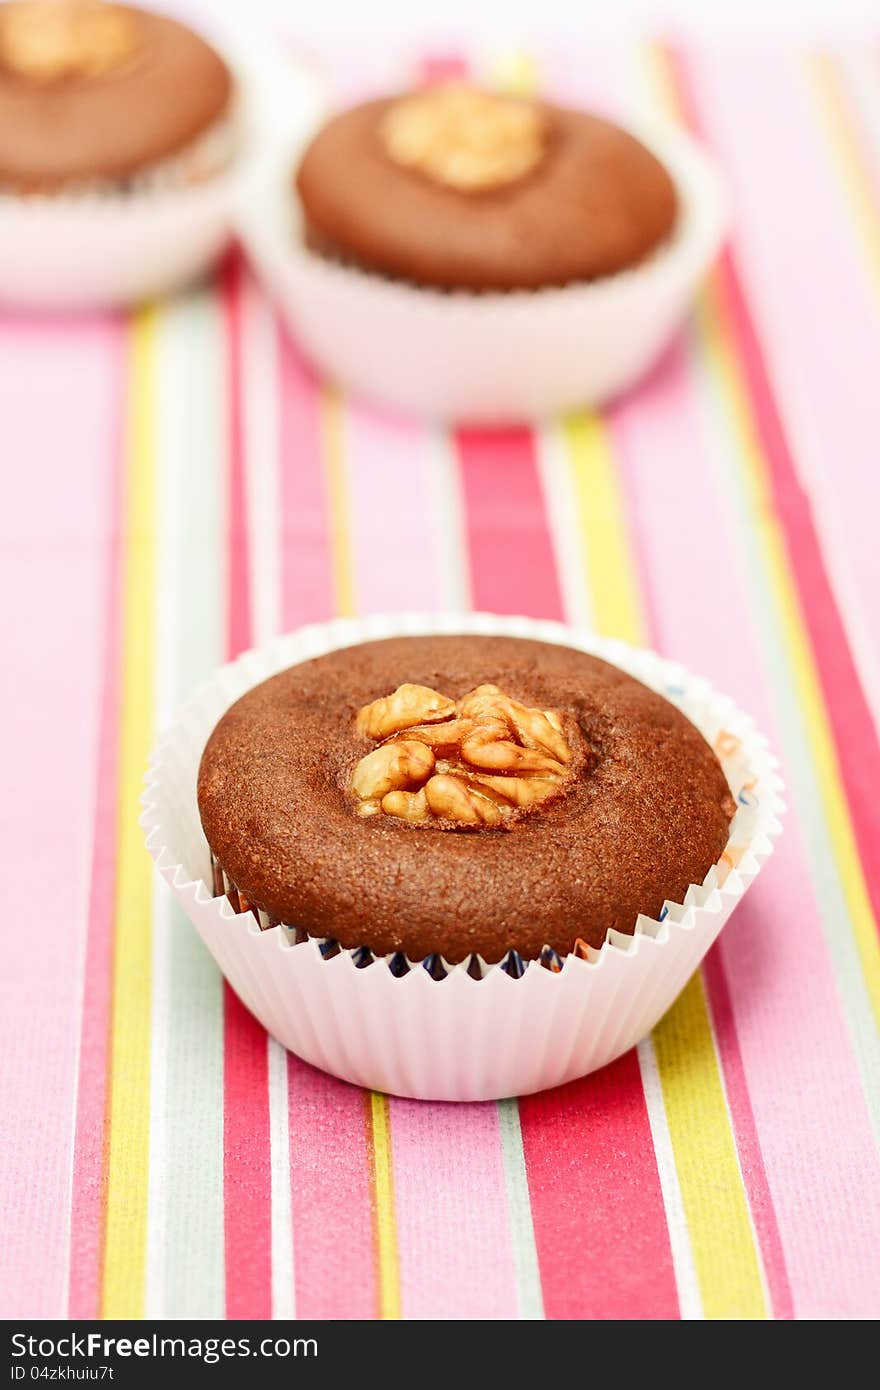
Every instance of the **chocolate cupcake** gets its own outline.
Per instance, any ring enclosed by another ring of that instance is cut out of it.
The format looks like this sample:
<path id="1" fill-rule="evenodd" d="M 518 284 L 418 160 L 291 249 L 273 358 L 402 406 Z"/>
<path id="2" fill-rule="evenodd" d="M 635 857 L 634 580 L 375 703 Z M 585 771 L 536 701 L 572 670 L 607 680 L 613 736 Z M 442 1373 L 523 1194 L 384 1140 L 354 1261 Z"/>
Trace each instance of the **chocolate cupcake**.
<path id="1" fill-rule="evenodd" d="M 667 900 L 678 901 L 718 863 L 729 837 L 735 804 L 718 759 L 697 729 L 672 704 L 624 672 L 584 652 L 520 638 L 462 636 L 405 637 L 348 648 L 293 667 L 258 685 L 227 711 L 206 743 L 198 778 L 198 808 L 218 874 L 236 906 L 252 908 L 265 926 L 277 923 L 378 956 L 497 963 L 512 953 L 533 961 L 549 950 L 561 961 L 577 946 L 599 948 L 611 931 L 632 935 L 640 914 L 657 919 Z"/>
<path id="2" fill-rule="evenodd" d="M 659 160 L 631 134 L 597 116 L 549 104 L 453 84 L 397 97 L 367 102 L 337 115 L 320 130 L 305 151 L 296 173 L 296 188 L 302 204 L 307 242 L 315 251 L 364 269 L 424 286 L 473 291 L 537 289 L 593 280 L 638 265 L 671 234 L 676 218 L 676 185 Z"/>
<path id="3" fill-rule="evenodd" d="M 255 85 L 249 76 L 234 75 L 223 56 L 185 26 L 163 15 L 100 0 L 13 0 L 0 6 L 0 304 L 55 310 L 107 309 L 166 294 L 206 272 L 230 243 L 237 183 L 250 157 Z"/>
<path id="4" fill-rule="evenodd" d="M 227 167 L 233 151 L 233 77 L 224 60 L 202 39 L 175 20 L 132 7 L 95 0 L 14 0 L 0 7 L 0 190 L 17 195 L 125 194 L 135 190 L 186 187 L 209 178 Z"/>
<path id="5" fill-rule="evenodd" d="M 712 166 L 684 133 L 656 123 L 636 135 L 600 117 L 552 103 L 486 92 L 458 83 L 368 102 L 329 119 L 277 169 L 278 179 L 241 211 L 240 231 L 253 259 L 286 314 L 299 343 L 327 377 L 385 406 L 426 417 L 484 424 L 510 424 L 601 402 L 630 386 L 668 341 L 721 241 L 725 208 Z"/>
<path id="6" fill-rule="evenodd" d="M 233 989 L 275 1038 L 307 1061 L 357 1085 L 418 1098 L 481 1100 L 536 1091 L 599 1068 L 643 1038 L 671 1005 L 771 853 L 782 805 L 775 761 L 749 719 L 706 683 L 654 654 L 543 622 L 489 615 L 419 615 L 333 622 L 292 632 L 222 668 L 193 697 L 152 755 L 141 822 L 156 865 Z"/>

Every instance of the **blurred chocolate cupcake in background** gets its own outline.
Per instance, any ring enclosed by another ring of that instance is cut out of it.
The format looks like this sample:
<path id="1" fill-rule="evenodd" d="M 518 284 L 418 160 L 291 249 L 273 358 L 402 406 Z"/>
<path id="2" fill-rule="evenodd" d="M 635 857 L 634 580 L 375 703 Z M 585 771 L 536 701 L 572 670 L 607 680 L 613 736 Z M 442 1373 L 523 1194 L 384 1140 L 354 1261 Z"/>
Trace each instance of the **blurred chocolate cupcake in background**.
<path id="1" fill-rule="evenodd" d="M 0 190 L 8 194 L 128 193 L 184 187 L 207 180 L 227 166 L 234 152 L 234 80 L 226 61 L 205 41 L 174 19 L 102 0 L 14 0 L 0 7 Z"/>
<path id="2" fill-rule="evenodd" d="M 631 134 L 598 116 L 539 101 L 495 93 L 456 83 L 363 104 L 336 115 L 316 134 L 297 168 L 296 185 L 303 209 L 306 241 L 314 251 L 364 269 L 420 285 L 468 291 L 532 290 L 594 280 L 638 264 L 671 234 L 677 211 L 675 184 L 661 162 Z"/>
<path id="3" fill-rule="evenodd" d="M 718 251 L 726 225 L 726 200 L 711 161 L 682 130 L 658 119 L 629 130 L 595 113 L 457 82 L 388 95 L 327 116 L 278 159 L 277 176 L 238 216 L 242 238 L 302 347 L 322 373 L 348 390 L 387 407 L 435 420 L 492 425 L 530 422 L 573 409 L 596 406 L 631 386 L 659 354 L 687 312 L 700 280 Z"/>

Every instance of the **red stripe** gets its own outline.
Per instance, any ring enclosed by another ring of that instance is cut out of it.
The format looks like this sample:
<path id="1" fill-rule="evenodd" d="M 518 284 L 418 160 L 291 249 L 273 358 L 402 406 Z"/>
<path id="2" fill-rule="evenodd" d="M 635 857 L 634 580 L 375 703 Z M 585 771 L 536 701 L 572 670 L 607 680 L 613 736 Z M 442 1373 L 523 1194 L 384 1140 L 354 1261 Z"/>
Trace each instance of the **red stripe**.
<path id="1" fill-rule="evenodd" d="M 586 1078 L 559 1089 L 520 1099 L 520 1115 L 546 1318 L 551 1319 L 676 1319 L 679 1311 L 669 1237 L 636 1051 L 631 1051 L 616 1062 Z"/>
<path id="2" fill-rule="evenodd" d="M 440 53 L 428 56 L 420 65 L 419 73 L 420 79 L 425 85 L 437 84 L 465 78 L 468 73 L 468 66 L 461 56 L 451 52 L 446 54 Z"/>
<path id="3" fill-rule="evenodd" d="M 455 435 L 462 480 L 471 563 L 473 605 L 479 610 L 554 618 L 562 616 L 562 600 L 537 466 L 533 431 L 521 427 L 502 430 L 460 429 Z"/>
<path id="4" fill-rule="evenodd" d="M 790 567 L 800 601 L 800 610 L 812 647 L 875 923 L 880 927 L 880 778 L 880 742 L 824 562 L 808 495 L 801 484 L 773 393 L 761 345 L 734 254 L 729 249 L 722 258 L 717 279 L 723 310 L 750 400 L 752 418 L 766 462 L 773 509 L 782 529 Z M 708 137 L 699 116 L 695 90 L 684 53 L 670 50 L 670 61 L 687 119 L 704 140 Z"/>
<path id="5" fill-rule="evenodd" d="M 267 1034 L 228 987 L 224 984 L 224 1182 L 226 1301 L 226 1318 L 271 1318 L 271 1204 Z M 229 430 L 227 652 L 232 658 L 251 643 L 248 542 L 242 420 L 241 259 L 237 254 L 228 260 L 221 277 L 228 349 Z"/>
<path id="6" fill-rule="evenodd" d="M 287 631 L 309 622 L 324 621 L 334 616 L 335 599 L 331 546 L 331 529 L 322 456 L 320 428 L 319 388 L 315 376 L 286 332 L 279 329 L 280 418 L 281 572 L 281 608 L 282 630 Z"/>
<path id="7" fill-rule="evenodd" d="M 126 463 L 121 417 L 115 421 L 117 467 L 112 474 L 111 526 L 107 560 L 105 649 L 89 906 L 77 1089 L 77 1104 L 71 1185 L 71 1212 L 68 1316 L 72 1319 L 92 1320 L 100 1315 L 105 1228 L 110 1075 L 109 1071 L 115 910 L 122 627 L 121 618 L 123 477 Z M 124 383 L 120 381 L 116 399 L 124 398 Z M 120 366 L 125 360 L 120 347 Z"/>

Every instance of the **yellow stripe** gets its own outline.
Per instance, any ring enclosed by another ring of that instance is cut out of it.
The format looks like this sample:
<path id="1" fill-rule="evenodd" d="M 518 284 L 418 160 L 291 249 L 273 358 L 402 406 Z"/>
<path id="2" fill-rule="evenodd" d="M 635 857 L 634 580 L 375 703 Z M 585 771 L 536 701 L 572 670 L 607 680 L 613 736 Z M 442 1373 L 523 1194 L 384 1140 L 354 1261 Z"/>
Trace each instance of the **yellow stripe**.
<path id="1" fill-rule="evenodd" d="M 370 1116 L 372 1126 L 376 1230 L 379 1280 L 379 1306 L 381 1319 L 394 1320 L 401 1318 L 401 1308 L 392 1165 L 389 1099 L 384 1094 L 371 1092 L 369 1096 Z"/>
<path id="2" fill-rule="evenodd" d="M 634 642 L 641 642 L 645 627 L 634 565 L 621 539 L 625 534 L 622 502 L 616 480 L 610 441 L 604 422 L 597 413 L 571 415 L 563 422 L 562 429 L 567 449 L 572 497 L 579 532 L 585 543 L 587 576 L 595 627 L 603 633 Z"/>
<path id="3" fill-rule="evenodd" d="M 817 107 L 835 173 L 840 179 L 850 205 L 855 227 L 875 290 L 880 294 L 880 228 L 873 185 L 851 131 L 851 121 L 836 65 L 830 55 L 816 53 L 806 61 L 807 82 Z"/>
<path id="4" fill-rule="evenodd" d="M 534 55 L 520 49 L 506 49 L 493 55 L 489 65 L 488 76 L 491 85 L 501 90 L 515 95 L 528 96 L 536 90 L 538 83 L 538 71 Z"/>
<path id="5" fill-rule="evenodd" d="M 155 504 L 153 421 L 155 310 L 145 309 L 135 316 L 131 334 L 131 388 L 127 444 L 127 478 L 118 831 L 111 1048 L 110 1116 L 105 1251 L 102 1313 L 107 1319 L 143 1317 L 148 1185 L 150 1085 L 152 867 L 138 826 L 139 798 L 153 731 L 154 654 Z"/>
<path id="6" fill-rule="evenodd" d="M 652 1035 L 684 1210 L 704 1313 L 708 1319 L 764 1319 L 767 1315 L 760 1263 L 741 1175 L 715 1048 L 702 975 L 694 975 L 670 1012 L 663 1019 Z"/>
<path id="7" fill-rule="evenodd" d="M 761 547 L 788 664 L 804 720 L 806 737 L 821 794 L 829 835 L 872 1008 L 880 1027 L 880 945 L 853 830 L 819 678 L 788 561 L 785 540 L 770 497 L 767 464 L 752 426 L 746 391 L 724 329 L 724 313 L 719 291 L 714 285 L 702 297 L 697 317 L 700 336 L 736 442 L 748 498 L 748 510 Z"/>
<path id="8" fill-rule="evenodd" d="M 764 1318 L 767 1314 L 761 1269 L 733 1136 L 703 983 L 698 973 L 652 1035 L 668 1125 L 703 1307 L 708 1318 Z M 564 424 L 577 522 L 583 545 L 595 625 L 600 632 L 638 644 L 645 642 L 645 627 L 636 576 L 637 571 L 626 531 L 623 506 L 607 429 L 597 416 L 575 416 Z"/>
<path id="9" fill-rule="evenodd" d="M 341 616 L 354 616 L 356 609 L 348 509 L 346 502 L 343 404 L 339 394 L 333 387 L 323 387 L 320 396 L 320 420 L 324 461 L 326 473 L 332 547 L 333 570 L 337 613 Z"/>

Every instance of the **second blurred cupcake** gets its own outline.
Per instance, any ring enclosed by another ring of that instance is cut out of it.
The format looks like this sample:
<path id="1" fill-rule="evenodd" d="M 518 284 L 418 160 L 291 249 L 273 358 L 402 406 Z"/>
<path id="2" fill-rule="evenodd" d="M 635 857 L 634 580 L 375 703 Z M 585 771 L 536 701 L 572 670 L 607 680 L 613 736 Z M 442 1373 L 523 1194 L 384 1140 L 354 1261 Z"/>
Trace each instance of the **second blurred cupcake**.
<path id="1" fill-rule="evenodd" d="M 488 424 L 521 422 L 600 402 L 629 386 L 650 365 L 686 312 L 697 285 L 720 245 L 725 219 L 724 201 L 712 165 L 684 133 L 657 123 L 639 137 L 595 115 L 455 83 L 367 102 L 332 117 L 280 171 L 275 185 L 241 211 L 241 232 L 264 278 L 286 313 L 299 343 L 325 374 L 352 391 L 397 409 L 429 417 Z"/>
<path id="2" fill-rule="evenodd" d="M 638 264 L 668 237 L 675 223 L 677 198 L 673 180 L 658 159 L 628 132 L 596 116 L 536 101 L 483 91 L 457 83 L 357 106 L 330 120 L 307 148 L 295 177 L 309 246 L 319 253 L 416 284 L 473 291 L 535 289 L 593 280 Z"/>

